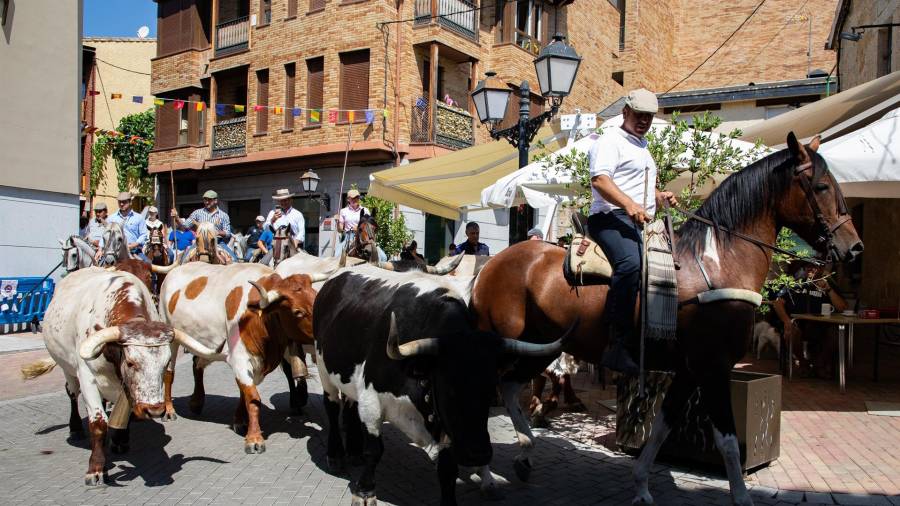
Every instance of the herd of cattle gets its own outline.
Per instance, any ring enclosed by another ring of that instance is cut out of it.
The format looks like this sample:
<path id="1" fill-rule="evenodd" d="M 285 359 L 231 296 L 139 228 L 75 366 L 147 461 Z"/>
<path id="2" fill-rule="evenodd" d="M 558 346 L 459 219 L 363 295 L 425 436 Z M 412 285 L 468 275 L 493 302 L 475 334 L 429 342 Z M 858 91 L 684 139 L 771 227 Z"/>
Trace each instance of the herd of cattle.
<path id="1" fill-rule="evenodd" d="M 176 419 L 171 392 L 178 352 L 183 348 L 192 354 L 195 385 L 188 407 L 199 414 L 204 402 L 203 368 L 214 361 L 226 361 L 234 373 L 240 397 L 234 416 L 234 430 L 245 434 L 246 453 L 264 453 L 265 443 L 259 421 L 261 401 L 256 387 L 281 364 L 289 379 L 292 409 L 300 409 L 307 401 L 304 345 L 314 346 L 328 422 L 328 465 L 339 472 L 348 458 L 363 458 L 364 470 L 353 486 L 354 503 L 375 503 L 374 470 L 382 454 L 381 424 L 389 420 L 415 443 L 436 454 L 442 503 L 453 504 L 457 465 L 479 468 L 486 493 L 496 488 L 488 467 L 492 453 L 487 424 L 490 402 L 495 396 L 498 375 L 520 357 L 544 357 L 547 363 L 560 353 L 565 336 L 549 344 L 528 343 L 477 330 L 469 303 L 476 276 L 444 276 L 410 268 L 404 264 L 339 266 L 337 258 L 320 258 L 300 253 L 273 269 L 259 264 L 216 265 L 193 261 L 169 270 L 160 286 L 157 305 L 147 283 L 130 272 L 114 268 L 88 267 L 71 272 L 60 282 L 45 315 L 43 332 L 50 357 L 22 368 L 26 377 L 36 377 L 60 365 L 71 401 L 70 432 L 84 436 L 76 398 L 80 392 L 85 401 L 92 449 L 84 484 L 97 485 L 105 479 L 105 447 L 108 434 L 112 452 L 128 451 L 128 424 L 130 417 Z M 463 259 L 459 254 L 439 273 L 450 271 Z M 104 401 L 115 402 L 108 416 Z"/>

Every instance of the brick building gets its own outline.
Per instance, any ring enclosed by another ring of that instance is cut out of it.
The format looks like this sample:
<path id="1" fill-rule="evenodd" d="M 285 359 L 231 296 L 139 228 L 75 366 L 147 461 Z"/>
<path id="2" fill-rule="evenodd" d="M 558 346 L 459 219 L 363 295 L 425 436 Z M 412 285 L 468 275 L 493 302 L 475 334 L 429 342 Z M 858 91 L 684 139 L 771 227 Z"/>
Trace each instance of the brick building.
<path id="1" fill-rule="evenodd" d="M 486 129 L 475 120 L 469 93 L 486 70 L 493 70 L 514 89 L 524 78 L 537 87 L 532 60 L 555 31 L 564 34 L 584 59 L 564 110 L 598 111 L 623 95 L 626 89 L 641 86 L 664 92 L 691 71 L 753 11 L 759 1 L 630 0 L 520 1 L 419 0 L 391 2 L 380 0 L 158 0 L 158 56 L 152 60 L 151 92 L 159 97 L 205 103 L 204 111 L 189 106 L 179 110 L 167 103 L 158 110 L 157 145 L 150 157 L 150 171 L 158 174 L 163 207 L 167 207 L 169 171 L 173 172 L 177 205 L 183 212 L 199 204 L 204 189 L 215 188 L 237 227 L 247 227 L 255 216 L 272 208 L 271 191 L 283 187 L 299 190 L 299 174 L 311 168 L 322 177 L 318 193 L 331 199 L 330 210 L 313 200 L 295 199 L 307 218 L 307 250 L 323 251 L 332 241 L 324 219 L 336 212 L 341 200 L 341 169 L 348 140 L 350 147 L 344 194 L 352 183 L 365 190 L 371 172 L 489 140 Z M 814 17 L 799 32 L 786 17 L 796 14 L 795 1 L 771 0 L 758 10 L 737 36 L 676 90 L 806 78 L 808 68 L 832 68 L 835 56 L 821 47 L 832 20 Z M 424 214 L 404 209 L 421 246 L 429 229 L 460 236 L 460 223 L 431 223 Z M 371 126 L 359 112 L 352 123 L 344 112 L 333 125 L 324 111 L 317 121 L 310 113 L 290 114 L 291 107 L 331 110 L 348 109 L 378 111 Z M 504 226 L 482 227 L 482 238 L 496 251 L 510 241 Z M 805 11 L 833 13 L 836 0 L 807 0 Z M 543 99 L 532 95 L 532 114 L 542 111 Z M 519 106 L 514 97 L 508 112 L 511 121 Z M 806 51 L 809 41 L 815 40 L 809 58 Z M 265 105 L 270 108 L 255 112 L 254 105 Z"/>
<path id="2" fill-rule="evenodd" d="M 837 74 L 840 80 L 840 90 L 848 89 L 875 79 L 900 69 L 900 36 L 897 31 L 900 26 L 900 0 L 872 1 L 858 1 L 842 0 L 838 3 L 830 33 L 825 48 L 834 50 L 837 54 Z"/>

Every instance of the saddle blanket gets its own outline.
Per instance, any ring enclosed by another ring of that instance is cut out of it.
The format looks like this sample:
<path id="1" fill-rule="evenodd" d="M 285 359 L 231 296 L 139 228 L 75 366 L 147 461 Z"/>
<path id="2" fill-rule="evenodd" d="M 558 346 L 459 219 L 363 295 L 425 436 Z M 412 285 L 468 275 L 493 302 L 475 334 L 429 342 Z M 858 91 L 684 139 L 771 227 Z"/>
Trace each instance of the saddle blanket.
<path id="1" fill-rule="evenodd" d="M 647 256 L 647 306 L 645 326 L 646 336 L 652 339 L 672 339 L 676 337 L 678 302 L 678 295 L 676 273 L 673 256 L 665 229 L 665 224 L 663 220 L 657 220 L 646 226 L 647 242 L 645 249 Z"/>

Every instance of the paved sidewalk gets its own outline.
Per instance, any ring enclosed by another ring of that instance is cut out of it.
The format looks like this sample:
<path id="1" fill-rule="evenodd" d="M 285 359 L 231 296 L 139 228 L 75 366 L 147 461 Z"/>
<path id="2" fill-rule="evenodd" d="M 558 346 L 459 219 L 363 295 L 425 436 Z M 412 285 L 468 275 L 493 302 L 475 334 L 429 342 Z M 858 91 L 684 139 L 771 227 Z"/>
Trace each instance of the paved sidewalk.
<path id="1" fill-rule="evenodd" d="M 33 333 L 29 331 L 7 334 L 0 334 L 0 354 L 12 353 L 16 352 L 45 349 L 45 345 L 41 333 Z"/>
<path id="2" fill-rule="evenodd" d="M 325 445 L 324 418 L 318 381 L 311 384 L 310 404 L 304 417 L 288 417 L 286 385 L 280 372 L 273 373 L 261 389 L 264 408 L 262 422 L 267 439 L 267 452 L 260 455 L 245 455 L 242 438 L 228 428 L 237 399 L 233 377 L 225 364 L 215 364 L 207 370 L 207 400 L 203 417 L 192 417 L 187 408 L 187 396 L 192 386 L 189 360 L 179 363 L 175 385 L 176 405 L 180 418 L 170 424 L 146 421 L 133 424 L 131 452 L 123 456 L 110 456 L 112 484 L 89 489 L 82 484 L 89 454 L 86 442 L 67 443 L 68 402 L 60 384 L 55 392 L 0 402 L 0 490 L 4 504 L 350 504 L 347 476 L 332 476 L 324 470 Z M 557 432 L 545 432 L 535 452 L 535 467 L 530 484 L 517 481 L 510 462 L 517 451 L 509 418 L 498 409 L 489 421 L 495 450 L 493 469 L 504 481 L 505 504 L 627 504 L 633 493 L 630 475 L 633 460 L 589 441 L 565 437 L 566 424 L 558 425 Z M 377 474 L 379 500 L 385 504 L 437 504 L 438 488 L 434 467 L 423 451 L 408 444 L 406 438 L 390 427 L 385 427 L 385 453 Z M 651 490 L 660 505 L 728 504 L 730 500 L 726 481 L 721 477 L 659 465 L 652 471 Z M 807 499 L 803 494 L 783 492 L 760 486 L 752 490 L 759 504 L 794 504 Z M 460 504 L 483 504 L 476 483 L 459 482 L 457 492 Z M 887 498 L 866 496 L 864 504 L 889 504 Z M 833 497 L 809 496 L 810 500 L 827 504 Z M 576 429 L 587 420 L 574 420 Z"/>

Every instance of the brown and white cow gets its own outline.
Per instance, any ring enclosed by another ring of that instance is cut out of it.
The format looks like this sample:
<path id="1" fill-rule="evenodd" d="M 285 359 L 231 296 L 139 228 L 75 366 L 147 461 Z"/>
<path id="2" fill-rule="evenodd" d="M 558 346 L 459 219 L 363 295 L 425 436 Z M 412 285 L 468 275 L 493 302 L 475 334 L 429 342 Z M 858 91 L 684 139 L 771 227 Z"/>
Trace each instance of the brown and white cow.
<path id="1" fill-rule="evenodd" d="M 96 485 L 106 477 L 104 446 L 108 427 L 112 436 L 112 450 L 118 454 L 128 450 L 128 422 L 131 413 L 141 418 L 158 417 L 164 413 L 163 394 L 163 375 L 170 358 L 172 344 L 184 346 L 196 355 L 216 360 L 216 353 L 182 332 L 162 322 L 149 291 L 141 281 L 129 273 L 92 267 L 69 273 L 58 285 L 43 320 L 43 334 L 50 357 L 21 368 L 26 380 L 48 372 L 59 364 L 66 378 L 66 388 L 72 401 L 70 429 L 76 435 L 83 432 L 77 406 L 79 389 L 86 403 L 92 450 L 85 485 Z M 115 407 L 109 419 L 104 409 L 104 399 L 115 400 Z"/>
<path id="2" fill-rule="evenodd" d="M 265 452 L 265 445 L 259 425 L 259 411 L 261 403 L 257 388 L 267 374 L 279 365 L 290 347 L 313 343 L 312 324 L 312 307 L 316 293 L 312 287 L 312 282 L 324 279 L 326 275 L 292 275 L 283 277 L 270 268 L 259 264 L 233 264 L 224 266 L 193 262 L 170 271 L 160 291 L 160 308 L 164 317 L 172 326 L 189 334 L 209 348 L 222 350 L 226 361 L 234 371 L 241 399 L 235 414 L 234 427 L 237 433 L 246 427 L 245 450 L 249 453 Z M 195 388 L 189 404 L 193 412 L 201 412 L 205 395 L 203 387 L 203 369 L 209 362 L 201 357 L 194 357 Z M 171 383 L 173 379 L 175 356 L 166 375 L 166 410 L 169 417 L 174 418 L 174 408 L 171 402 Z"/>

